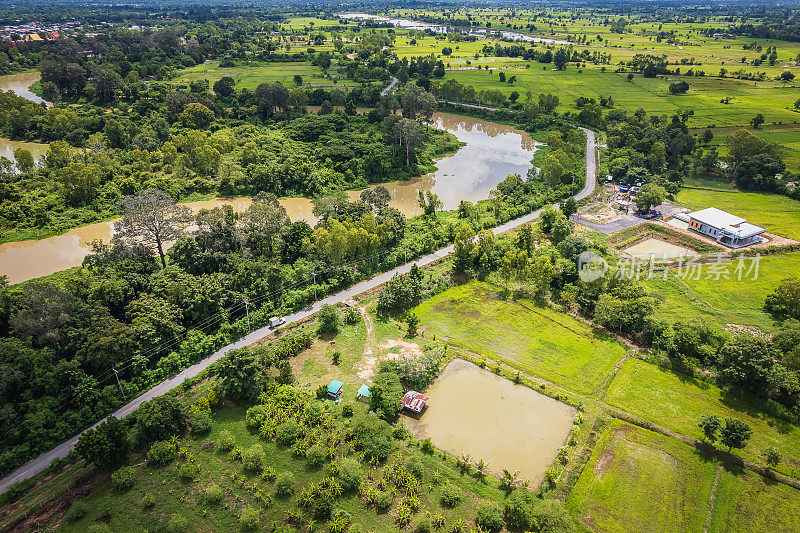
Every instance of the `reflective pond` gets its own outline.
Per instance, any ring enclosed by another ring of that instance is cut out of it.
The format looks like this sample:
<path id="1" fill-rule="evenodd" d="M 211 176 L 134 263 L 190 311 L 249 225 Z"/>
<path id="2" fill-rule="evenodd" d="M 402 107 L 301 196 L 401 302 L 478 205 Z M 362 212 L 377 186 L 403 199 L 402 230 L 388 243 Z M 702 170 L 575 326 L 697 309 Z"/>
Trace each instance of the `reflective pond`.
<path id="1" fill-rule="evenodd" d="M 424 394 L 431 396 L 427 406 L 420 417 L 403 417 L 403 422 L 419 438 L 430 438 L 435 446 L 455 456 L 469 453 L 475 461 L 482 459 L 488 462 L 490 471 L 497 474 L 506 469 L 512 471 L 518 470 L 522 479 L 530 479 L 534 485 L 543 479 L 544 473 L 553 463 L 560 447 L 564 445 L 571 429 L 577 410 L 522 385 L 518 385 L 464 360 L 456 359 L 449 363 Z"/>

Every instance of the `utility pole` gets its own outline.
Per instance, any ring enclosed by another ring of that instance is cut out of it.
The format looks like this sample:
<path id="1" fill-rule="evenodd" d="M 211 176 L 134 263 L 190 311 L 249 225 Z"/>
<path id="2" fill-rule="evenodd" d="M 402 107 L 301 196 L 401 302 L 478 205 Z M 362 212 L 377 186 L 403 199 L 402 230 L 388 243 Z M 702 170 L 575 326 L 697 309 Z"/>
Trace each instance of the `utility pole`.
<path id="1" fill-rule="evenodd" d="M 251 330 L 249 316 L 249 312 L 248 301 L 246 300 L 243 302 L 245 303 L 247 320 L 248 332 L 252 331 Z"/>
<path id="2" fill-rule="evenodd" d="M 118 384 L 118 386 L 124 398 L 125 396 L 123 389 L 122 389 L 118 374 L 118 371 L 112 365 L 112 370 L 115 374 L 116 380 Z"/>
<path id="3" fill-rule="evenodd" d="M 316 273 L 314 272 L 312 272 L 314 286 L 315 300 L 317 300 L 317 294 L 316 283 L 315 279 Z"/>

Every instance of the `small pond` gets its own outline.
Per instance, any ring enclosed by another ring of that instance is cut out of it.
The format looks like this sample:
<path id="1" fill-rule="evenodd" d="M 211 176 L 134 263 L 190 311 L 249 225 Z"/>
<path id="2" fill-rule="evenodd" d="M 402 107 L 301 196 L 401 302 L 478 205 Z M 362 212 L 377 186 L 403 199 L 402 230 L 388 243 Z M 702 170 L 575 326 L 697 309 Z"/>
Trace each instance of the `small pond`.
<path id="1" fill-rule="evenodd" d="M 656 239 L 651 238 L 641 242 L 624 250 L 624 253 L 633 258 L 650 260 L 651 256 L 655 259 L 672 259 L 684 256 L 688 257 L 698 255 L 695 251 L 687 248 L 675 245 Z"/>
<path id="2" fill-rule="evenodd" d="M 522 385 L 518 385 L 464 360 L 456 359 L 447 365 L 442 373 L 425 392 L 430 398 L 426 409 L 419 418 L 404 417 L 403 422 L 420 438 L 429 438 L 439 448 L 457 457 L 465 452 L 471 454 L 474 460 L 485 459 L 492 473 L 502 473 L 503 469 L 519 470 L 521 478 L 530 480 L 535 484 L 541 481 L 546 470 L 553 464 L 559 448 L 564 445 L 572 427 L 576 409 Z"/>

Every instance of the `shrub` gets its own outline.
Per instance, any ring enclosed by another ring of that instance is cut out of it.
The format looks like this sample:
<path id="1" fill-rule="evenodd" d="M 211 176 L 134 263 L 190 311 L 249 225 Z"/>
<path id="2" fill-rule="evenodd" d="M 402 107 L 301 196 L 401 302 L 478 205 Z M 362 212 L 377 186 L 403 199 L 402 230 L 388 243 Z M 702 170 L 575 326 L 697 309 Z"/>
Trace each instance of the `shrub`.
<path id="1" fill-rule="evenodd" d="M 418 480 L 422 480 L 423 475 L 424 471 L 424 466 L 421 460 L 417 457 L 411 457 L 406 464 L 406 468 L 410 474 L 414 476 Z"/>
<path id="2" fill-rule="evenodd" d="M 327 397 L 327 386 L 323 384 L 316 389 L 315 397 L 319 400 L 323 399 Z"/>
<path id="3" fill-rule="evenodd" d="M 150 493 L 145 493 L 142 498 L 141 504 L 144 509 L 149 509 L 154 507 L 156 502 L 154 496 Z"/>
<path id="4" fill-rule="evenodd" d="M 210 431 L 212 423 L 210 416 L 205 412 L 200 411 L 195 413 L 190 417 L 189 422 L 192 432 L 199 435 L 208 433 Z"/>
<path id="5" fill-rule="evenodd" d="M 285 496 L 289 495 L 293 493 L 294 489 L 295 480 L 293 474 L 289 472 L 284 472 L 277 476 L 275 483 L 274 488 L 275 493 L 281 496 Z"/>
<path id="6" fill-rule="evenodd" d="M 289 420 L 279 425 L 276 429 L 276 440 L 283 445 L 289 446 L 294 443 L 298 436 L 299 432 L 299 425 L 293 420 Z"/>
<path id="7" fill-rule="evenodd" d="M 88 533 L 112 533 L 111 528 L 107 524 L 103 523 L 97 523 L 91 524 L 88 528 Z"/>
<path id="8" fill-rule="evenodd" d="M 425 438 L 427 439 L 422 440 L 420 449 L 424 453 L 429 454 L 429 455 L 434 453 L 435 449 L 434 445 L 432 443 L 430 438 Z"/>
<path id="9" fill-rule="evenodd" d="M 243 469 L 248 472 L 255 473 L 259 473 L 263 471 L 266 455 L 263 448 L 260 444 L 255 444 L 248 448 L 243 452 L 242 457 Z"/>
<path id="10" fill-rule="evenodd" d="M 349 418 L 353 416 L 353 407 L 350 405 L 344 405 L 342 409 L 342 416 L 345 418 Z"/>
<path id="11" fill-rule="evenodd" d="M 228 451 L 232 449 L 236 445 L 236 441 L 234 437 L 229 430 L 225 429 L 220 433 L 218 449 L 222 451 Z"/>
<path id="12" fill-rule="evenodd" d="M 385 509 L 389 507 L 392 503 L 393 499 L 393 494 L 389 491 L 377 491 L 374 497 L 374 503 L 376 508 L 381 509 Z"/>
<path id="13" fill-rule="evenodd" d="M 246 507 L 241 511 L 239 519 L 239 524 L 241 529 L 247 531 L 251 530 L 255 530 L 258 526 L 260 517 L 260 514 L 258 510 L 251 507 Z"/>
<path id="14" fill-rule="evenodd" d="M 277 478 L 277 474 L 274 468 L 267 466 L 263 469 L 262 475 L 262 479 L 266 482 L 271 483 Z"/>
<path id="15" fill-rule="evenodd" d="M 310 402 L 305 408 L 304 413 L 306 421 L 310 424 L 315 425 L 319 424 L 322 419 L 324 413 L 324 409 L 321 403 L 317 402 Z"/>
<path id="16" fill-rule="evenodd" d="M 268 417 L 268 411 L 266 406 L 261 404 L 250 407 L 247 411 L 245 419 L 247 428 L 252 430 L 260 428 L 267 419 Z"/>
<path id="17" fill-rule="evenodd" d="M 166 441 L 160 441 L 154 443 L 148 452 L 147 457 L 149 463 L 158 466 L 165 466 L 174 460 L 177 454 L 176 455 L 175 445 Z"/>
<path id="18" fill-rule="evenodd" d="M 533 510 L 534 496 L 526 490 L 520 489 L 515 489 L 506 500 L 504 507 L 506 519 L 509 527 L 522 530 L 531 530 L 533 522 Z"/>
<path id="19" fill-rule="evenodd" d="M 237 445 L 231 450 L 229 454 L 229 458 L 233 461 L 241 461 L 242 459 L 242 453 L 241 448 Z"/>
<path id="20" fill-rule="evenodd" d="M 329 333 L 333 334 L 338 333 L 340 324 L 338 312 L 336 310 L 331 304 L 324 304 L 320 310 L 318 317 L 318 328 L 317 330 L 318 334 L 322 334 Z"/>
<path id="21" fill-rule="evenodd" d="M 345 457 L 339 460 L 337 464 L 338 472 L 338 479 L 343 491 L 346 492 L 356 490 L 360 487 L 363 480 L 363 472 L 360 464 L 354 459 Z"/>
<path id="22" fill-rule="evenodd" d="M 319 444 L 314 444 L 307 452 L 306 457 L 310 465 L 315 466 L 321 466 L 326 461 L 327 457 L 327 451 L 323 446 Z"/>
<path id="23" fill-rule="evenodd" d="M 167 523 L 166 527 L 167 533 L 185 533 L 188 529 L 188 522 L 186 518 L 181 515 L 176 514 L 171 517 Z"/>
<path id="24" fill-rule="evenodd" d="M 131 467 L 121 467 L 112 474 L 111 479 L 114 489 L 120 492 L 126 491 L 133 487 L 134 481 L 134 469 Z"/>
<path id="25" fill-rule="evenodd" d="M 199 477 L 200 473 L 200 469 L 195 463 L 191 462 L 187 462 L 180 466 L 179 475 L 182 480 L 186 482 L 190 482 L 195 481 Z"/>
<path id="26" fill-rule="evenodd" d="M 484 530 L 495 531 L 502 529 L 504 522 L 504 515 L 502 507 L 497 502 L 489 501 L 483 501 L 478 504 L 477 509 L 477 516 L 474 522 Z"/>
<path id="27" fill-rule="evenodd" d="M 204 493 L 204 497 L 205 501 L 209 504 L 215 505 L 220 503 L 223 497 L 223 491 L 221 487 L 214 482 L 205 488 Z"/>
<path id="28" fill-rule="evenodd" d="M 462 495 L 460 489 L 452 483 L 447 483 L 441 488 L 440 501 L 442 505 L 448 508 L 456 507 L 461 501 Z"/>
<path id="29" fill-rule="evenodd" d="M 413 529 L 415 533 L 430 533 L 433 529 L 432 521 L 428 515 L 421 515 L 417 520 L 414 525 Z"/>
<path id="30" fill-rule="evenodd" d="M 68 522 L 75 522 L 85 517 L 87 513 L 87 507 L 85 503 L 81 501 L 76 501 L 71 504 L 66 514 L 66 518 Z"/>
<path id="31" fill-rule="evenodd" d="M 545 531 L 555 533 L 573 533 L 576 529 L 575 524 L 571 516 L 562 503 L 558 501 L 550 499 L 541 500 L 536 498 L 531 510 L 533 527 L 534 531 Z"/>

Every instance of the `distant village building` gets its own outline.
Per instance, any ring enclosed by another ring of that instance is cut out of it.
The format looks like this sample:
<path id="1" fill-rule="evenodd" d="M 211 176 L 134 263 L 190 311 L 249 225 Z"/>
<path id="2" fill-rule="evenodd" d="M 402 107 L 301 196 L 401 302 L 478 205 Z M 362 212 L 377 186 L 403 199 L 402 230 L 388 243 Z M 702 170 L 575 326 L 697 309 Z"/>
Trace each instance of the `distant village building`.
<path id="1" fill-rule="evenodd" d="M 687 214 L 689 229 L 713 238 L 719 243 L 732 248 L 737 248 L 758 243 L 762 240 L 760 236 L 766 229 L 749 223 L 744 219 L 713 207 Z"/>

